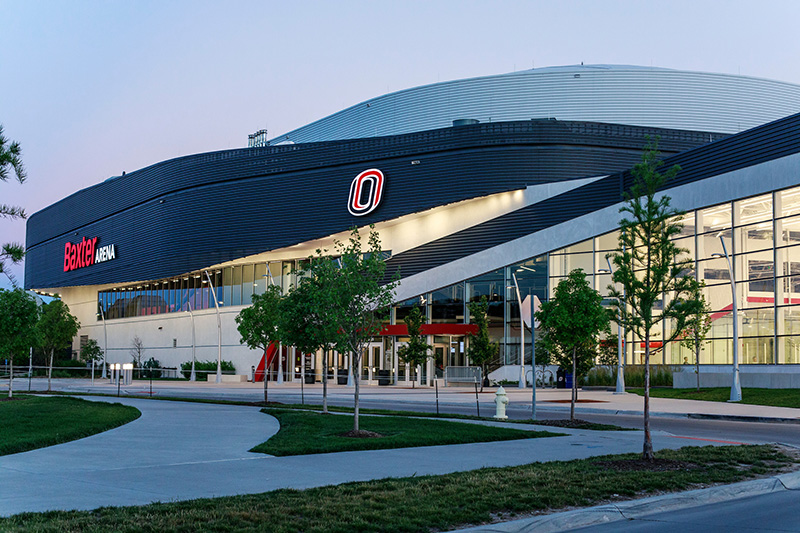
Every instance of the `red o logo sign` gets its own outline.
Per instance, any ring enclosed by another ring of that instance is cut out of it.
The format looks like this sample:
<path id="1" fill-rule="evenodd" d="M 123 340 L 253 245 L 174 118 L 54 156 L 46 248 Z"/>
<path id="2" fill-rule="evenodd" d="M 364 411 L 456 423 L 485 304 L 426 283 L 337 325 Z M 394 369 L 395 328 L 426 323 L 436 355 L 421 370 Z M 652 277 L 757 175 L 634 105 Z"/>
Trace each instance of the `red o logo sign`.
<path id="1" fill-rule="evenodd" d="M 362 172 L 355 177 L 351 184 L 348 205 L 349 212 L 354 216 L 363 216 L 373 211 L 381 202 L 383 195 L 383 190 L 385 181 L 383 173 L 377 169 L 370 169 Z"/>

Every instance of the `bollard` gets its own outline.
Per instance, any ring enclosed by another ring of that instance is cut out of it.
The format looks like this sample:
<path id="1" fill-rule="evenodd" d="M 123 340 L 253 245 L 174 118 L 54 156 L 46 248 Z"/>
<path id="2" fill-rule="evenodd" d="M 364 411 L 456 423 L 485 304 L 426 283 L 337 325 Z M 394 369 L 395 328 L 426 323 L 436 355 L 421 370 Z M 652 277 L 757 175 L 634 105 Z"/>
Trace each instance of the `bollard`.
<path id="1" fill-rule="evenodd" d="M 506 415 L 506 406 L 509 402 L 507 395 L 502 385 L 497 391 L 495 400 L 496 406 L 496 413 L 493 418 L 500 420 L 505 420 L 509 418 Z"/>

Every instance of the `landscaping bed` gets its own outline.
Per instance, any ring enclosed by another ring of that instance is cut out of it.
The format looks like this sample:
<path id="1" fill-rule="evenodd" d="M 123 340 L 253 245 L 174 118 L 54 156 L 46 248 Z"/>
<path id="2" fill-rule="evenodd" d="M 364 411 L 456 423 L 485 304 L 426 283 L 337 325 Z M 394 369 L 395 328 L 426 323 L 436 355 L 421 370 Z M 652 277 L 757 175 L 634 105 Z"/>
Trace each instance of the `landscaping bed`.
<path id="1" fill-rule="evenodd" d="M 742 393 L 742 399 L 740 403 L 745 404 L 781 407 L 800 408 L 800 389 L 775 389 L 743 388 Z M 692 389 L 651 388 L 650 395 L 655 398 L 666 398 L 726 402 L 730 399 L 731 387 L 720 387 L 718 388 L 703 388 L 699 391 Z M 643 396 L 644 389 L 628 389 L 626 390 Z"/>

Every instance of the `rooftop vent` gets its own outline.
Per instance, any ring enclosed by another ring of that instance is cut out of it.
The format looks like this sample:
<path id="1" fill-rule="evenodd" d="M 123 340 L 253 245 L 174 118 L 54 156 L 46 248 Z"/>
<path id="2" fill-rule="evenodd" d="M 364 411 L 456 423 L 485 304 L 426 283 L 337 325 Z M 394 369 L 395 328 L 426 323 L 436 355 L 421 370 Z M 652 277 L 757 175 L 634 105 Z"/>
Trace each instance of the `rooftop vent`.
<path id="1" fill-rule="evenodd" d="M 480 121 L 476 119 L 455 119 L 457 120 L 453 120 L 453 127 L 470 125 L 479 124 Z"/>

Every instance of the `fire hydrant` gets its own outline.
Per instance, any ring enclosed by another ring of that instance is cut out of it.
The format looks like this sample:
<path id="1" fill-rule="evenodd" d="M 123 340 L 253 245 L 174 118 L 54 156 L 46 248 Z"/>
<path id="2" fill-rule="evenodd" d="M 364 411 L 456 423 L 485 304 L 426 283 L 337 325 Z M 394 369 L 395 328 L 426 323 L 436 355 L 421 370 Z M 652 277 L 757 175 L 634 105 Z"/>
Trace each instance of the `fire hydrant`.
<path id="1" fill-rule="evenodd" d="M 509 417 L 506 416 L 506 406 L 509 402 L 506 392 L 502 386 L 497 390 L 495 399 L 496 407 L 496 413 L 493 418 L 501 420 L 505 420 Z"/>

